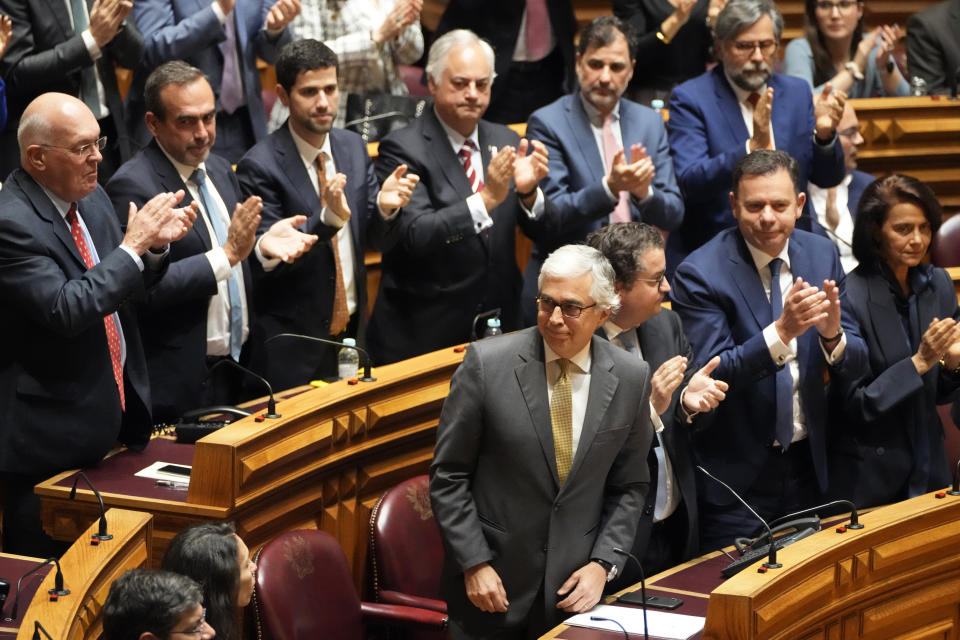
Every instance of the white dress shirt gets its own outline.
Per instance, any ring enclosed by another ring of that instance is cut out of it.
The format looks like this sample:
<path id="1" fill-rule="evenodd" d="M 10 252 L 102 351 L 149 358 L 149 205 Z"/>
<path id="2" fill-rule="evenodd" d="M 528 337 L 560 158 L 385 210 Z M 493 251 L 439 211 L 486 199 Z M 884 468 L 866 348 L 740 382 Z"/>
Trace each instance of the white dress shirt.
<path id="1" fill-rule="evenodd" d="M 807 192 L 810 203 L 817 215 L 818 221 L 827 232 L 831 239 L 837 247 L 844 272 L 849 274 L 859 263 L 853 255 L 852 248 L 853 217 L 849 207 L 849 188 L 852 181 L 852 174 L 848 173 L 840 184 L 836 188 L 836 205 L 839 215 L 839 221 L 836 229 L 830 230 L 826 220 L 826 202 L 829 189 L 821 188 L 812 182 L 808 183 Z"/>

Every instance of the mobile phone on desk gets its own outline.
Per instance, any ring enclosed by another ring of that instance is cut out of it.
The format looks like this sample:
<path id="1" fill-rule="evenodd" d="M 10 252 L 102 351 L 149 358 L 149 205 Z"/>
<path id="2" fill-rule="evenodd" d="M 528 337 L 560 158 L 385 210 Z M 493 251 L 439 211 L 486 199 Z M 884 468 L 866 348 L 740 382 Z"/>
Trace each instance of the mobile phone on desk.
<path id="1" fill-rule="evenodd" d="M 190 477 L 191 473 L 191 468 L 187 466 L 172 464 L 168 464 L 156 469 L 156 471 L 169 474 L 186 477 Z"/>
<path id="2" fill-rule="evenodd" d="M 677 609 L 683 604 L 683 600 L 678 598 L 656 595 L 647 595 L 645 603 L 640 591 L 623 594 L 617 598 L 618 602 L 641 606 L 646 606 L 652 608 L 671 610 Z"/>

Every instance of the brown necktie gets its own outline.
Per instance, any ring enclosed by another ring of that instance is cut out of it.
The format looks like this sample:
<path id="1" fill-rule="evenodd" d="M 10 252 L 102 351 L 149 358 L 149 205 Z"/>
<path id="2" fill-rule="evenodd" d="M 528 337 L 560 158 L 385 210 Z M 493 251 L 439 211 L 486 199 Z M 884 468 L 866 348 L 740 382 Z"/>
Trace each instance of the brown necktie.
<path id="1" fill-rule="evenodd" d="M 338 243 L 338 232 L 330 240 L 333 252 L 335 265 L 335 292 L 333 304 L 333 310 L 329 329 L 330 335 L 339 335 L 347 328 L 349 321 L 349 313 L 347 305 L 345 287 Z M 324 195 L 327 180 L 325 167 L 324 152 L 317 155 L 316 161 L 320 199 L 322 205 L 326 205 Z"/>
<path id="2" fill-rule="evenodd" d="M 550 406 L 551 419 L 557 469 L 561 486 L 566 479 L 572 464 L 572 389 L 568 371 L 570 364 L 569 360 L 561 358 L 557 361 L 560 368 L 560 376 L 554 385 Z"/>
<path id="3" fill-rule="evenodd" d="M 837 187 L 827 189 L 827 194 L 825 208 L 825 220 L 829 229 L 835 231 L 839 223 L 840 217 L 839 211 L 837 207 Z"/>

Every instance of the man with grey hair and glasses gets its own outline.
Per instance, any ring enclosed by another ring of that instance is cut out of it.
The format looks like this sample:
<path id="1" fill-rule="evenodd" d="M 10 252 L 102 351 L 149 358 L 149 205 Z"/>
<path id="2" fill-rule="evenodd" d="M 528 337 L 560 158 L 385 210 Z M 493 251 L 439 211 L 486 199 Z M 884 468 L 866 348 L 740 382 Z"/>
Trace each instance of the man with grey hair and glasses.
<path id="1" fill-rule="evenodd" d="M 788 152 L 799 164 L 802 185 L 811 182 L 825 188 L 837 185 L 844 177 L 843 149 L 835 137 L 846 97 L 827 84 L 819 95 L 812 96 L 809 86 L 798 79 L 773 72 L 784 21 L 771 0 L 731 0 L 716 18 L 714 50 L 720 63 L 713 69 L 676 87 L 669 102 L 669 137 L 678 183 L 685 198 L 685 217 L 679 230 L 670 235 L 667 248 L 668 270 L 672 272 L 683 257 L 735 223 L 728 198 L 733 168 L 736 162 L 755 149 L 776 149 Z M 813 219 L 808 206 L 797 226 L 810 231 Z"/>
<path id="2" fill-rule="evenodd" d="M 537 183 L 548 173 L 547 149 L 541 142 L 522 140 L 508 127 L 483 120 L 494 79 L 494 55 L 490 45 L 468 30 L 453 30 L 440 38 L 431 47 L 426 67 L 433 103 L 418 120 L 382 139 L 376 166 L 379 179 L 386 179 L 400 164 L 421 177 L 406 207 L 379 219 L 383 255 L 382 282 L 368 329 L 368 341 L 378 363 L 392 362 L 463 342 L 470 338 L 475 315 L 498 308 L 504 332 L 520 328 L 521 274 L 516 263 L 515 241 L 517 225 L 531 238 L 539 238 L 554 216 Z"/>
<path id="3" fill-rule="evenodd" d="M 594 334 L 618 306 L 613 270 L 599 251 L 582 245 L 565 245 L 545 260 L 539 279 L 537 326 L 473 344 L 453 377 L 438 425 L 430 485 L 432 504 L 447 549 L 440 590 L 449 607 L 451 638 L 537 638 L 570 614 L 587 611 L 598 602 L 606 582 L 623 569 L 625 557 L 618 551 L 631 548 L 650 479 L 645 459 L 652 437 L 649 406 L 650 376 L 647 364 Z"/>

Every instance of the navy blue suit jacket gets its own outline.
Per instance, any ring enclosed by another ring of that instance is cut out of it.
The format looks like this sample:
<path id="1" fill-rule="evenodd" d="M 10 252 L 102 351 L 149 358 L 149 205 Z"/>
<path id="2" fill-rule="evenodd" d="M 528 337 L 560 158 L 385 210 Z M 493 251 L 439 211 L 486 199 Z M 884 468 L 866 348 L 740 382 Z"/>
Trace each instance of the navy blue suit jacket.
<path id="1" fill-rule="evenodd" d="M 689 256 L 677 269 L 672 292 L 673 309 L 679 314 L 696 356 L 698 368 L 719 353 L 722 361 L 712 375 L 731 385 L 713 420 L 693 437 L 695 457 L 712 473 L 742 493 L 751 486 L 774 439 L 775 411 L 775 375 L 778 370 L 761 333 L 775 319 L 755 265 L 738 228 L 725 230 Z M 840 290 L 840 300 L 843 311 L 842 325 L 847 341 L 845 353 L 830 371 L 862 371 L 866 365 L 866 348 L 846 307 L 845 280 L 835 246 L 824 237 L 795 229 L 788 244 L 792 275 L 820 287 L 825 279 L 835 280 Z M 824 371 L 827 364 L 814 326 L 797 339 L 797 358 L 799 366 L 799 386 L 813 462 L 821 491 L 827 488 L 826 440 L 827 406 Z M 714 505 L 726 505 L 735 499 L 720 486 L 713 482 L 699 485 L 701 498 Z"/>
<path id="2" fill-rule="evenodd" d="M 150 135 L 144 123 L 143 87 L 150 72 L 165 61 L 183 60 L 201 69 L 205 74 L 215 94 L 219 99 L 223 68 L 223 58 L 218 45 L 226 39 L 226 32 L 207 0 L 139 0 L 134 4 L 133 17 L 144 38 L 145 46 L 143 57 L 135 71 L 133 83 L 127 95 L 128 122 L 131 128 L 131 136 L 142 145 L 149 143 Z M 269 38 L 264 28 L 266 16 L 275 0 L 247 0 L 235 2 L 234 12 L 237 21 L 236 40 L 241 66 L 241 76 L 253 134 L 258 141 L 266 135 L 266 114 L 261 95 L 261 84 L 256 62 L 257 57 L 273 64 L 281 47 L 291 41 L 291 33 L 287 28 L 276 38 Z"/>
<path id="3" fill-rule="evenodd" d="M 202 400 L 202 390 L 207 372 L 207 313 L 211 297 L 217 293 L 217 281 L 204 253 L 212 248 L 206 224 L 199 218 L 184 238 L 170 245 L 170 268 L 159 283 L 149 293 L 140 313 L 141 332 L 149 369 L 154 412 L 156 419 L 175 419 L 186 411 L 198 408 Z M 193 200 L 183 180 L 154 140 L 129 161 L 111 178 L 106 187 L 122 226 L 126 225 L 129 201 L 140 207 L 157 193 L 184 190 L 185 194 L 180 206 L 189 205 Z M 240 198 L 239 185 L 230 164 L 223 158 L 211 154 L 204 163 L 207 171 L 231 216 Z M 252 317 L 251 303 L 252 299 L 251 276 L 246 260 L 242 265 L 248 304 L 248 317 Z"/>
<path id="4" fill-rule="evenodd" d="M 683 224 L 668 240 L 668 269 L 673 270 L 683 257 L 706 242 L 720 231 L 735 224 L 730 207 L 729 194 L 732 189 L 732 172 L 736 162 L 746 155 L 746 142 L 749 136 L 737 99 L 723 72 L 722 65 L 676 87 L 670 99 L 668 130 L 677 178 L 686 206 Z M 787 152 L 799 162 L 801 186 L 810 181 L 822 187 L 834 186 L 842 180 L 845 174 L 842 146 L 836 141 L 825 148 L 814 141 L 815 122 L 811 91 L 805 81 L 785 75 L 774 73 L 767 84 L 775 90 L 771 117 L 776 148 Z M 812 217 L 806 212 L 797 224 L 800 229 L 812 229 Z"/>
<path id="5" fill-rule="evenodd" d="M 150 437 L 150 397 L 146 365 L 133 305 L 163 273 L 146 263 L 142 273 L 128 253 L 119 247 L 123 236 L 107 195 L 100 186 L 77 205 L 101 261 L 88 271 L 63 218 L 37 182 L 22 170 L 17 170 L 6 179 L 0 194 L 0 292 L 5 302 L 0 313 L 0 330 L 5 338 L 0 367 L 0 471 L 24 474 L 51 473 L 94 464 L 119 441 L 141 449 Z M 124 376 L 126 411 L 122 412 L 104 325 L 104 316 L 118 312 L 126 349 Z"/>
<path id="6" fill-rule="evenodd" d="M 859 327 L 869 353 L 868 366 L 835 378 L 831 397 L 836 403 L 835 419 L 831 427 L 831 494 L 853 501 L 859 507 L 875 506 L 904 499 L 946 486 L 952 480 L 944 449 L 942 426 L 935 406 L 951 402 L 960 386 L 960 376 L 950 374 L 937 365 L 921 376 L 910 359 L 917 350 L 918 341 L 908 339 L 902 323 L 892 282 L 872 265 L 861 265 L 847 277 L 847 308 Z M 955 289 L 945 270 L 922 263 L 911 272 L 916 298 L 919 338 L 934 318 L 960 317 Z"/>
<path id="7" fill-rule="evenodd" d="M 286 123 L 249 150 L 237 167 L 237 173 L 244 196 L 259 195 L 263 200 L 260 231 L 264 232 L 278 220 L 299 214 L 307 215 L 307 221 L 300 231 L 318 235 L 320 239 L 309 252 L 291 264 L 280 263 L 276 269 L 265 273 L 259 265 L 254 265 L 254 293 L 258 339 L 266 339 L 283 332 L 299 333 L 328 339 L 335 291 L 335 267 L 332 240 L 338 229 L 324 224 L 321 219 L 322 206 Z M 332 153 L 337 172 L 347 175 L 346 196 L 351 212 L 349 223 L 353 242 L 354 278 L 356 292 L 359 342 L 364 343 L 366 308 L 366 273 L 364 263 L 367 228 L 370 216 L 378 216 L 376 200 L 379 189 L 365 145 L 358 134 L 341 129 L 332 129 L 329 134 Z M 304 357 L 304 343 L 288 340 L 273 342 L 264 349 L 258 343 L 251 354 L 253 367 L 264 373 L 275 387 L 286 388 L 306 383 L 318 373 L 317 361 Z"/>

